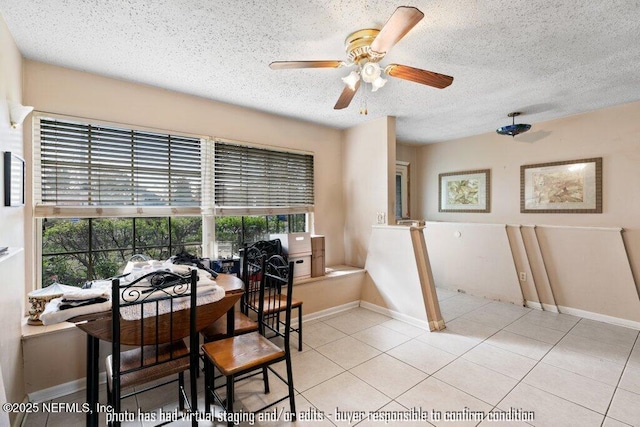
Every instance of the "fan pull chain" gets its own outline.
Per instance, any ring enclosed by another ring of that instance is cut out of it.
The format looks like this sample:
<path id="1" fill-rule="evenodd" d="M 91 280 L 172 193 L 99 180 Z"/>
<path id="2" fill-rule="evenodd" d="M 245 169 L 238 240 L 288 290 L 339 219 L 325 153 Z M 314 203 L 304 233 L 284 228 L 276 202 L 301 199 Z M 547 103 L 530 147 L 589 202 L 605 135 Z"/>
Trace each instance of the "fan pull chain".
<path id="1" fill-rule="evenodd" d="M 362 115 L 368 115 L 367 102 L 367 98 L 366 100 L 367 95 L 367 91 L 363 89 L 364 90 L 360 90 L 360 108 L 359 113 Z"/>

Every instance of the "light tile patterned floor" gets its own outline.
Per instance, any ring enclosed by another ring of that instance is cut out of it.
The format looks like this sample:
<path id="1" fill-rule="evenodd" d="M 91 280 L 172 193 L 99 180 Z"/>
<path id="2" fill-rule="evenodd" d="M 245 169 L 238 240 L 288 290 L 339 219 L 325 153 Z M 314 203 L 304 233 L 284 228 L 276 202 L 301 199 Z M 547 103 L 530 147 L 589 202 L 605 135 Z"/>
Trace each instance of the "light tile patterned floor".
<path id="1" fill-rule="evenodd" d="M 323 412 L 326 416 L 322 422 L 262 422 L 255 425 L 285 426 L 290 425 L 338 426 L 430 425 L 424 422 L 384 422 L 366 414 L 376 413 L 378 417 L 412 411 L 438 411 L 443 415 L 441 420 L 430 419 L 430 424 L 447 426 L 509 426 L 513 425 L 601 427 L 640 426 L 640 346 L 638 331 L 571 316 L 538 311 L 445 290 L 438 289 L 443 315 L 447 322 L 447 330 L 432 333 L 360 307 L 305 324 L 304 350 L 292 352 L 297 412 L 309 414 Z M 280 396 L 285 390 L 275 376 L 271 381 L 272 393 L 263 395 L 260 379 L 254 379 L 236 387 L 239 406 L 244 410 L 250 410 Z M 175 386 L 171 385 L 128 399 L 124 406 L 129 410 L 156 411 L 161 407 L 166 412 L 176 408 Z M 26 426 L 83 425 L 82 414 L 35 414 L 26 419 Z M 481 415 L 515 411 L 535 411 L 535 418 L 527 422 L 494 422 Z M 64 402 L 83 402 L 84 392 L 57 399 Z M 465 419 L 445 422 L 446 411 L 462 413 Z M 141 427 L 149 424 L 137 421 L 126 424 Z M 284 375 L 284 365 L 278 365 L 277 370 Z"/>

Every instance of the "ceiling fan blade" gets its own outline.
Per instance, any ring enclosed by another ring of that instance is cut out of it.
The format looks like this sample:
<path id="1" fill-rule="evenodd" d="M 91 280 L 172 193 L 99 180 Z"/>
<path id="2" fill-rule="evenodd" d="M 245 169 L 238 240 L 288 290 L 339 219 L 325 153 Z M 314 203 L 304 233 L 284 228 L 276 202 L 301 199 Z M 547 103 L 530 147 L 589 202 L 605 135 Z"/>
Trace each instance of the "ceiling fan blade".
<path id="1" fill-rule="evenodd" d="M 352 100 L 355 94 L 358 90 L 360 86 L 360 80 L 356 84 L 354 90 L 350 89 L 348 85 L 345 85 L 345 87 L 334 107 L 335 110 L 342 109 L 348 107 Z"/>
<path id="2" fill-rule="evenodd" d="M 315 61 L 275 61 L 270 64 L 270 68 L 275 70 L 282 69 L 289 69 L 312 68 L 338 68 L 346 65 L 343 61 L 337 60 L 319 60 Z"/>
<path id="3" fill-rule="evenodd" d="M 409 66 L 397 64 L 391 64 L 386 67 L 384 71 L 387 75 L 406 80 L 442 89 L 450 85 L 453 81 L 453 77 L 426 70 L 415 68 Z"/>
<path id="4" fill-rule="evenodd" d="M 370 45 L 370 49 L 375 52 L 381 54 L 385 54 L 400 40 L 423 18 L 424 14 L 418 9 L 414 7 L 401 6 L 397 8 L 385 24 L 374 40 Z"/>

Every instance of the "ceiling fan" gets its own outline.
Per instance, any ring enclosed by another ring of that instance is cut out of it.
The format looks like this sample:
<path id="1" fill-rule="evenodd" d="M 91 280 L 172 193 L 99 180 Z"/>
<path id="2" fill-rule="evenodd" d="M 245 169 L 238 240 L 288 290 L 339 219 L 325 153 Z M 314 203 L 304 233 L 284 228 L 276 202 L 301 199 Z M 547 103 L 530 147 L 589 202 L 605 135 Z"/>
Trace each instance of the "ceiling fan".
<path id="1" fill-rule="evenodd" d="M 453 77 L 434 72 L 398 64 L 388 64 L 383 71 L 379 63 L 394 45 L 404 37 L 425 15 L 415 7 L 402 6 L 397 8 L 381 30 L 375 29 L 362 29 L 351 34 L 345 39 L 348 61 L 334 60 L 296 61 L 275 61 L 270 64 L 270 69 L 321 68 L 335 68 L 356 66 L 355 70 L 342 79 L 345 83 L 345 87 L 333 109 L 343 109 L 348 106 L 363 81 L 372 85 L 372 91 L 376 91 L 386 83 L 386 79 L 382 78 L 383 73 L 390 76 L 442 89 L 450 85 L 453 81 Z"/>

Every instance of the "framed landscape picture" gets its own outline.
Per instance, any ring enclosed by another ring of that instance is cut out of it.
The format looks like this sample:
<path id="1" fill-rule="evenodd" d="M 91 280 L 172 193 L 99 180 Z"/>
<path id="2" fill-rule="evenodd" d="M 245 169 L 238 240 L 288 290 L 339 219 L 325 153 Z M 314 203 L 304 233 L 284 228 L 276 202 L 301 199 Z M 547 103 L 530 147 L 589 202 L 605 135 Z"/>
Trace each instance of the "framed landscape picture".
<path id="1" fill-rule="evenodd" d="M 521 192 L 520 209 L 521 213 L 602 213 L 602 157 L 576 160 L 556 162 L 521 166 Z"/>
<path id="2" fill-rule="evenodd" d="M 439 212 L 485 213 L 490 212 L 490 169 L 476 170 L 456 172 L 444 173 L 439 174 Z"/>

